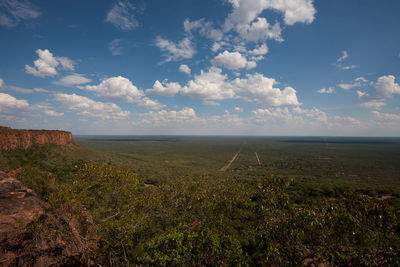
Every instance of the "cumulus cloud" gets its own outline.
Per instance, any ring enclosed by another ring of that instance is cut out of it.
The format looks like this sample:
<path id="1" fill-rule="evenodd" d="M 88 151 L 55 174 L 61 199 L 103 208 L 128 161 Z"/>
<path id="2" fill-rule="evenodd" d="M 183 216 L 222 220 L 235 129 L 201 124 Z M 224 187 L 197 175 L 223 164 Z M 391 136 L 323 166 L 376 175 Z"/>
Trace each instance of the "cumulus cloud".
<path id="1" fill-rule="evenodd" d="M 182 86 L 178 83 L 174 82 L 167 83 L 167 79 L 161 82 L 160 83 L 157 79 L 155 82 L 152 89 L 148 89 L 147 88 L 146 93 L 152 93 L 165 96 L 172 96 L 176 94 L 180 91 L 181 87 Z"/>
<path id="2" fill-rule="evenodd" d="M 24 100 L 19 100 L 12 96 L 8 94 L 2 93 L 0 93 L 0 111 L 3 112 L 4 112 L 11 109 L 20 109 L 27 108 L 30 106 L 29 105 L 28 101 Z"/>
<path id="3" fill-rule="evenodd" d="M 123 46 L 122 45 L 124 41 L 123 39 L 115 39 L 109 43 L 108 47 L 112 55 L 121 55 L 123 50 Z"/>
<path id="4" fill-rule="evenodd" d="M 282 30 L 278 21 L 273 26 L 269 24 L 267 20 L 264 18 L 257 17 L 256 20 L 249 24 L 238 25 L 236 29 L 240 36 L 244 39 L 249 42 L 256 42 L 264 41 L 267 39 L 273 39 L 277 41 L 283 41 L 281 34 Z"/>
<path id="5" fill-rule="evenodd" d="M 94 85 L 78 86 L 78 88 L 85 90 L 90 91 L 94 93 L 98 96 L 103 97 L 107 99 L 114 100 L 122 102 L 135 103 L 141 106 L 156 109 L 160 108 L 164 105 L 159 104 L 158 102 L 145 97 L 143 91 L 138 89 L 130 80 L 121 76 L 113 77 L 103 80 L 99 85 Z"/>
<path id="6" fill-rule="evenodd" d="M 183 64 L 181 64 L 179 68 L 179 71 L 185 73 L 189 75 L 191 74 L 191 70 L 187 65 Z"/>
<path id="7" fill-rule="evenodd" d="M 257 66 L 256 62 L 254 61 L 249 61 L 242 55 L 238 52 L 229 52 L 225 50 L 224 52 L 217 55 L 212 61 L 213 64 L 219 66 L 223 66 L 231 70 L 235 70 L 244 68 L 249 69 L 251 69 Z"/>
<path id="8" fill-rule="evenodd" d="M 295 113 L 300 114 L 308 118 L 319 121 L 323 122 L 327 122 L 328 120 L 326 113 L 314 107 L 315 108 L 309 109 L 301 109 L 300 107 L 296 107 L 292 109 Z"/>
<path id="9" fill-rule="evenodd" d="M 339 87 L 345 90 L 349 90 L 356 87 L 360 87 L 364 85 L 369 81 L 364 78 L 365 77 L 359 77 L 355 79 L 353 83 L 344 83 L 338 84 L 338 88 Z"/>
<path id="10" fill-rule="evenodd" d="M 282 90 L 274 87 L 277 83 L 275 79 L 266 77 L 259 73 L 251 74 L 247 74 L 245 78 L 237 78 L 233 80 L 228 80 L 227 74 L 222 74 L 222 70 L 213 66 L 208 72 L 201 71 L 200 75 L 195 75 L 194 79 L 188 82 L 181 90 L 182 93 L 191 97 L 209 100 L 216 100 L 240 98 L 247 101 L 256 102 L 262 105 L 269 106 L 288 106 L 299 105 L 296 94 L 296 91 L 290 87 L 286 87 Z"/>
<path id="11" fill-rule="evenodd" d="M 134 102 L 141 98 L 145 94 L 135 86 L 134 86 L 130 80 L 121 76 L 117 76 L 103 80 L 99 85 L 89 85 L 78 87 L 88 91 L 94 92 L 98 96 L 113 100 L 124 102 Z"/>
<path id="12" fill-rule="evenodd" d="M 184 123 L 197 118 L 195 110 L 193 108 L 185 107 L 180 110 L 177 111 L 173 110 L 163 110 L 156 112 L 151 111 L 147 113 L 137 114 L 137 116 L 141 119 L 140 123 L 151 124 L 157 126 L 164 126 L 171 123 Z"/>
<path id="13" fill-rule="evenodd" d="M 26 73 L 36 76 L 41 77 L 51 76 L 55 76 L 58 74 L 57 67 L 61 66 L 62 69 L 67 70 L 73 71 L 74 69 L 73 61 L 65 57 L 54 57 L 52 53 L 47 49 L 43 50 L 39 49 L 36 52 L 40 58 L 34 61 L 34 66 L 25 65 Z"/>
<path id="14" fill-rule="evenodd" d="M 250 55 L 257 56 L 262 56 L 268 53 L 268 48 L 266 44 L 264 43 L 260 45 L 259 45 L 252 50 L 248 51 L 249 56 Z"/>
<path id="15" fill-rule="evenodd" d="M 333 88 L 331 87 L 327 88 L 329 89 L 323 88 L 322 88 L 316 91 L 317 93 L 324 94 L 333 94 L 335 92 Z"/>
<path id="16" fill-rule="evenodd" d="M 64 113 L 60 113 L 53 110 L 45 110 L 44 113 L 49 116 L 54 117 L 59 117 L 64 115 Z"/>
<path id="17" fill-rule="evenodd" d="M 208 72 L 201 71 L 200 75 L 195 75 L 194 79 L 188 82 L 186 86 L 181 89 L 182 93 L 191 97 L 196 98 L 211 100 L 220 100 L 235 97 L 235 93 L 232 87 L 227 80 L 227 74 L 222 74 L 222 70 L 213 66 Z"/>
<path id="18" fill-rule="evenodd" d="M 384 106 L 386 105 L 383 101 L 379 101 L 374 100 L 366 102 L 365 102 L 361 104 L 362 107 L 369 108 L 379 109 Z"/>
<path id="19" fill-rule="evenodd" d="M 196 51 L 193 47 L 192 42 L 188 37 L 186 37 L 179 42 L 177 43 L 170 41 L 159 36 L 156 39 L 156 45 L 164 52 L 165 62 L 175 61 L 192 58 Z"/>
<path id="20" fill-rule="evenodd" d="M 71 74 L 73 75 L 69 75 L 62 77 L 59 81 L 53 82 L 53 83 L 58 85 L 68 87 L 91 82 L 91 80 L 83 76 L 85 75 L 79 74 Z"/>
<path id="21" fill-rule="evenodd" d="M 392 121 L 400 121 L 400 114 L 387 113 L 383 113 L 376 111 L 372 111 L 371 113 L 373 114 L 374 118 L 379 119 L 377 120 Z"/>
<path id="22" fill-rule="evenodd" d="M 57 57 L 56 59 L 64 70 L 68 70 L 73 71 L 74 69 L 74 62 L 70 59 L 66 57 Z"/>
<path id="23" fill-rule="evenodd" d="M 287 122 L 293 120 L 293 116 L 292 114 L 287 107 L 283 107 L 285 108 L 279 108 L 261 109 L 253 110 L 252 113 L 253 113 L 255 117 L 255 121 L 259 123 L 262 122 L 272 121 L 275 122 Z"/>
<path id="24" fill-rule="evenodd" d="M 106 21 L 112 23 L 115 27 L 120 29 L 124 31 L 128 31 L 132 30 L 137 27 L 138 27 L 139 24 L 134 15 L 135 8 L 133 4 L 126 0 L 121 0 L 123 1 L 118 1 L 114 3 L 114 4 L 107 14 L 106 19 Z"/>
<path id="25" fill-rule="evenodd" d="M 314 20 L 316 11 L 313 5 L 313 0 L 243 0 L 239 1 L 235 0 L 229 0 L 233 7 L 233 11 L 227 18 L 224 25 L 226 31 L 231 29 L 239 25 L 245 25 L 251 23 L 255 19 L 265 10 L 270 9 L 282 12 L 284 15 L 284 20 L 285 24 L 290 25 L 297 23 L 310 23 Z"/>
<path id="26" fill-rule="evenodd" d="M 223 35 L 222 31 L 214 28 L 212 22 L 208 21 L 207 21 L 203 18 L 198 20 L 192 21 L 189 20 L 191 19 L 185 19 L 184 24 L 184 28 L 186 33 L 192 34 L 193 30 L 198 30 L 201 35 L 212 39 L 216 41 L 218 41 L 222 39 Z"/>
<path id="27" fill-rule="evenodd" d="M 238 78 L 234 79 L 231 83 L 237 96 L 248 101 L 258 102 L 260 105 L 277 107 L 280 106 L 294 106 L 299 104 L 296 94 L 296 90 L 289 86 L 288 86 L 281 90 L 280 88 L 273 87 L 278 84 L 275 79 L 266 77 L 258 73 L 254 74 L 247 74 L 245 78 L 242 79 Z"/>
<path id="28" fill-rule="evenodd" d="M 0 3 L 0 26 L 13 27 L 17 26 L 19 22 L 26 20 L 39 18 L 40 13 L 36 7 L 30 1 L 26 0 L 2 0 Z"/>
<path id="29" fill-rule="evenodd" d="M 124 119 L 129 118 L 131 112 L 121 110 L 120 107 L 113 103 L 98 102 L 86 97 L 73 94 L 67 94 L 59 93 L 55 95 L 54 100 L 60 103 L 70 110 L 76 111 L 78 115 L 86 117 L 95 117 L 103 119 Z"/>
<path id="30" fill-rule="evenodd" d="M 386 99 L 391 98 L 393 94 L 400 94 L 400 88 L 399 84 L 395 82 L 395 77 L 392 75 L 386 75 L 388 76 L 383 76 L 379 77 L 376 83 L 373 83 L 374 89 L 375 87 L 375 92 L 371 94 L 361 91 L 357 91 L 357 94 L 359 99 L 371 100 L 382 100 Z"/>
<path id="31" fill-rule="evenodd" d="M 374 86 L 376 89 L 376 97 L 382 99 L 388 98 L 392 97 L 393 94 L 400 94 L 400 87 L 398 83 L 395 83 L 395 78 L 392 74 L 387 76 L 380 76 Z"/>

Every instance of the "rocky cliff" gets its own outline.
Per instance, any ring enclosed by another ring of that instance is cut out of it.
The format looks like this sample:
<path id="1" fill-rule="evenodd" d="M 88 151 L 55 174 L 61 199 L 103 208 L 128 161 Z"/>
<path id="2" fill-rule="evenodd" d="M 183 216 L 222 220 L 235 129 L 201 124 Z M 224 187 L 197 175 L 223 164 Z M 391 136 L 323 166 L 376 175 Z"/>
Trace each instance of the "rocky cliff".
<path id="1" fill-rule="evenodd" d="M 21 148 L 25 149 L 30 147 L 35 144 L 56 144 L 60 145 L 67 144 L 73 142 L 72 134 L 70 132 L 53 130 L 17 130 L 7 127 L 0 126 L 0 150 L 9 150 Z"/>
<path id="2" fill-rule="evenodd" d="M 13 174 L 0 171 L 0 266 L 86 266 L 90 265 L 88 261 L 84 260 L 85 250 L 85 241 L 80 237 L 77 227 L 76 219 L 66 210 L 59 209 L 57 212 L 48 212 L 49 204 L 41 200 L 34 191 L 28 188 L 15 178 Z"/>

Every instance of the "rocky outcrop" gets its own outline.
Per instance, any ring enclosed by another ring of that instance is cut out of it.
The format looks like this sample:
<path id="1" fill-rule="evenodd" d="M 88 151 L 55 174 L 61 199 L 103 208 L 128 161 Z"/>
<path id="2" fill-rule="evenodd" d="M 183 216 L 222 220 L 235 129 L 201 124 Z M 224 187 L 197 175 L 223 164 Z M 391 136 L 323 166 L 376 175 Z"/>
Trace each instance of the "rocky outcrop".
<path id="1" fill-rule="evenodd" d="M 62 145 L 74 142 L 73 141 L 72 133 L 71 132 L 52 130 L 17 130 L 7 127 L 0 126 L 0 150 L 11 150 L 20 148 L 25 149 L 30 147 L 35 144 L 55 144 Z"/>
<path id="2" fill-rule="evenodd" d="M 49 205 L 38 197 L 35 192 L 25 186 L 11 175 L 7 173 L 0 171 L 0 266 L 83 266 L 92 265 L 84 258 L 86 246 L 77 229 L 76 220 L 67 209 L 57 212 L 48 212 Z"/>

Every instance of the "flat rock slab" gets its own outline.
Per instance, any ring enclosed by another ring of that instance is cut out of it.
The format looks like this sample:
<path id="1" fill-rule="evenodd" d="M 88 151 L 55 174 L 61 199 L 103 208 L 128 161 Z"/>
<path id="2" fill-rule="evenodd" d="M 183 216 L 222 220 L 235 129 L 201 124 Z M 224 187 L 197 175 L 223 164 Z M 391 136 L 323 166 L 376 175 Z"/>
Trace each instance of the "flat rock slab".
<path id="1" fill-rule="evenodd" d="M 40 217 L 44 213 L 44 209 L 49 205 L 39 198 L 34 191 L 25 186 L 19 181 L 13 177 L 2 171 L 0 171 L 0 242 L 6 238 L 15 231 L 17 231 Z"/>
<path id="2" fill-rule="evenodd" d="M 45 211 L 49 208 L 49 204 L 39 198 L 34 191 L 30 189 L 13 177 L 12 173 L 7 173 L 0 170 L 0 266 L 87 266 L 89 264 L 83 260 L 85 246 L 77 230 L 74 217 L 66 212 L 61 214 Z M 32 224 L 36 224 L 36 231 L 32 231 Z"/>

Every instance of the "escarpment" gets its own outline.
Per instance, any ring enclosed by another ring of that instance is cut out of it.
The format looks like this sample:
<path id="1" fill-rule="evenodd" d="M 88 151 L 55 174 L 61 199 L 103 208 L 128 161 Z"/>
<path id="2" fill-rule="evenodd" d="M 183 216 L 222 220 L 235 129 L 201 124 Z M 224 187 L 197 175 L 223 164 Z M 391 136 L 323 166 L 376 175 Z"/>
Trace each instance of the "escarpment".
<path id="1" fill-rule="evenodd" d="M 18 130 L 7 127 L 0 126 L 0 151 L 2 150 L 25 149 L 30 147 L 35 144 L 53 144 L 62 145 L 74 142 L 73 141 L 72 133 L 70 132 L 54 130 Z"/>

